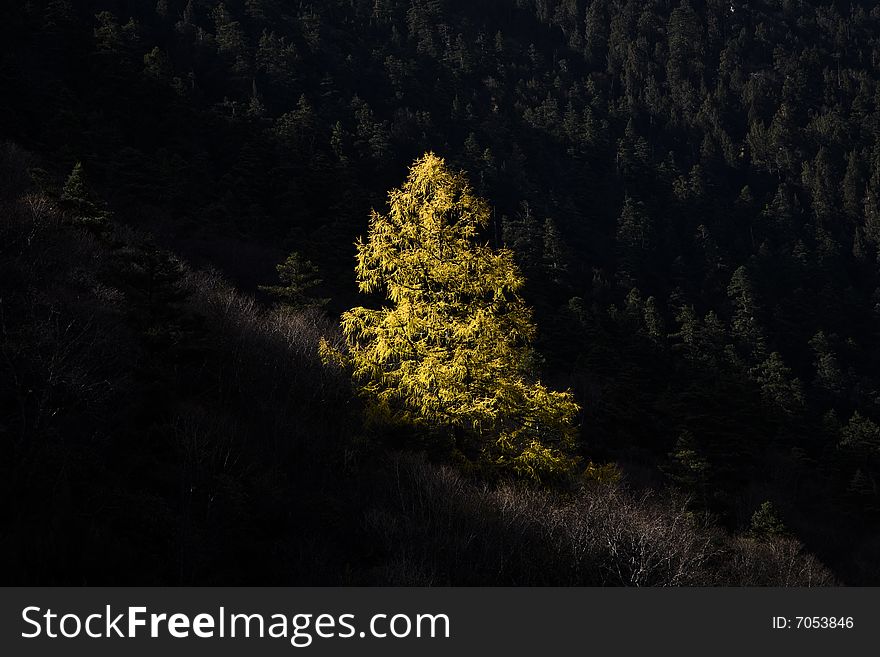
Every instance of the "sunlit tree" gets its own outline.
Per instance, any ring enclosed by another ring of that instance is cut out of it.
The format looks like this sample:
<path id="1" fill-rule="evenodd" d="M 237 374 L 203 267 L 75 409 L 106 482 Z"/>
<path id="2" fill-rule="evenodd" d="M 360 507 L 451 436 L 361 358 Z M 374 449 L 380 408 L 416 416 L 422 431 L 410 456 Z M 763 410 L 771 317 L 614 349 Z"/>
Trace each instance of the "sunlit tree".
<path id="1" fill-rule="evenodd" d="M 355 308 L 343 314 L 342 322 L 354 375 L 374 411 L 397 420 L 440 431 L 455 438 L 459 445 L 477 443 L 481 457 L 537 479 L 569 470 L 575 461 L 568 454 L 574 435 L 573 421 L 578 409 L 570 393 L 553 391 L 530 378 L 531 342 L 536 334 L 529 309 L 518 294 L 524 283 L 510 250 L 494 250 L 479 240 L 480 230 L 488 224 L 490 213 L 485 201 L 475 196 L 463 174 L 450 171 L 442 159 L 430 153 L 415 161 L 403 186 L 390 192 L 388 214 L 372 213 L 367 239 L 357 244 L 357 276 L 361 292 L 384 295 L 387 303 L 381 309 Z"/>

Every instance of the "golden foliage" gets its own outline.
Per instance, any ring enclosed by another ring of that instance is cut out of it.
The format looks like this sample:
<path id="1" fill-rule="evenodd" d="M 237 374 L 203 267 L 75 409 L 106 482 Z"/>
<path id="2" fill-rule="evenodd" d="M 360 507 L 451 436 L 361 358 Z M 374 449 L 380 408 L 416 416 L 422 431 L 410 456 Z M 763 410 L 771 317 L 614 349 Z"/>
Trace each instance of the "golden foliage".
<path id="1" fill-rule="evenodd" d="M 415 162 L 403 186 L 390 192 L 388 214 L 372 213 L 367 240 L 357 242 L 357 276 L 361 293 L 383 293 L 389 304 L 379 310 L 357 307 L 343 314 L 342 323 L 354 377 L 377 411 L 411 423 L 467 433 L 480 438 L 485 457 L 536 479 L 571 468 L 574 462 L 567 454 L 574 435 L 573 420 L 579 409 L 569 392 L 555 392 L 525 378 L 534 331 L 530 310 L 519 295 L 524 281 L 509 250 L 494 250 L 478 241 L 480 229 L 488 224 L 489 210 L 485 201 L 475 196 L 463 174 L 451 172 L 440 158 L 430 152 Z"/>

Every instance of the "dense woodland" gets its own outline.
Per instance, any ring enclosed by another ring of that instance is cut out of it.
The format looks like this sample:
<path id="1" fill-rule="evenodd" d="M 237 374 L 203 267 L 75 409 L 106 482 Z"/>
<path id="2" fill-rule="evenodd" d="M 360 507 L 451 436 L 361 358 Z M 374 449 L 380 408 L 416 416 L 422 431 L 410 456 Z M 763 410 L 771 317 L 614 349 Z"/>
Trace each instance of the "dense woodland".
<path id="1" fill-rule="evenodd" d="M 673 0 L 148 0 L 35 0 L 10 3 L 0 24 L 0 539 L 4 583 L 291 584 L 880 584 L 880 8 L 857 2 Z M 537 483 L 482 467 L 416 431 L 368 423 L 349 374 L 319 356 L 319 341 L 342 344 L 339 315 L 353 306 L 382 303 L 357 293 L 354 246 L 414 160 L 429 150 L 463 173 L 492 212 L 481 241 L 514 252 L 537 329 L 534 373 L 557 390 L 571 390 L 580 408 L 574 450 L 584 472 L 562 482 Z"/>

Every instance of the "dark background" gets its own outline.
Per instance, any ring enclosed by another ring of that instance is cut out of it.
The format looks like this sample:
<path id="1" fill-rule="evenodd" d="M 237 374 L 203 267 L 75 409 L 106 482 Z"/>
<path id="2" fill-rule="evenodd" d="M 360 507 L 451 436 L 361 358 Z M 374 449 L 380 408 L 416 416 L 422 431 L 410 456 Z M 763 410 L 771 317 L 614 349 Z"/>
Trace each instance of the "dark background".
<path id="1" fill-rule="evenodd" d="M 7 3 L 0 29 L 2 220 L 0 224 L 0 534 L 4 582 L 32 584 L 156 583 L 437 584 L 875 584 L 879 582 L 880 372 L 878 368 L 880 201 L 880 13 L 871 3 L 480 0 L 184 1 L 135 2 L 36 0 Z M 430 149 L 464 172 L 494 210 L 486 241 L 513 249 L 528 280 L 525 298 L 535 308 L 542 379 L 574 391 L 581 406 L 579 451 L 588 461 L 617 464 L 623 483 L 540 489 L 474 472 L 412 435 L 371 435 L 345 375 L 322 365 L 314 345 L 321 334 L 335 340 L 338 313 L 365 300 L 356 295 L 353 244 L 413 159 Z M 275 266 L 295 249 L 315 264 L 323 281 L 314 295 L 331 299 L 324 313 L 279 307 L 257 287 L 277 283 Z M 63 186 L 80 161 L 85 195 L 72 201 Z"/>

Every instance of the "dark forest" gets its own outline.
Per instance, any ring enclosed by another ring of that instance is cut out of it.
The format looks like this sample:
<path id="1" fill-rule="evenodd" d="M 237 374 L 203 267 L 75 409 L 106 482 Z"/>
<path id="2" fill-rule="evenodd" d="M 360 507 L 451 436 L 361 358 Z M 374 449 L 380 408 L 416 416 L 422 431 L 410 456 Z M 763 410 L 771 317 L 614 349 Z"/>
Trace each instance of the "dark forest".
<path id="1" fill-rule="evenodd" d="M 794 0 L 157 0 L 36 0 L 7 3 L 0 26 L 0 549 L 4 584 L 545 585 L 880 585 L 880 10 L 873 3 Z M 450 422 L 404 421 L 392 398 L 378 414 L 344 361 L 326 356 L 348 349 L 340 317 L 354 306 L 383 307 L 382 294 L 358 291 L 357 247 L 417 159 L 430 151 L 467 181 L 487 212 L 474 243 L 513 256 L 535 329 L 528 374 L 577 403 L 561 475 L 532 478 L 475 448 L 476 430 Z"/>

